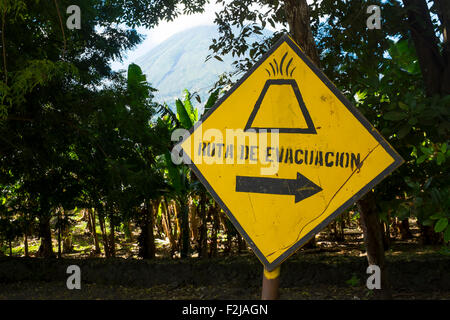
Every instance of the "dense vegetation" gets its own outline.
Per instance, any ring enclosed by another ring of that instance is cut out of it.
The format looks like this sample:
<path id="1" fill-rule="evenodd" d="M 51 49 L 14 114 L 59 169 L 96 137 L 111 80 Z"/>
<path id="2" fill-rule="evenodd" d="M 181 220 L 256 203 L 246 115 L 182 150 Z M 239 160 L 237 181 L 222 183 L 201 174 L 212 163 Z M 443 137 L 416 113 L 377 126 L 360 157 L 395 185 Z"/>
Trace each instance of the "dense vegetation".
<path id="1" fill-rule="evenodd" d="M 65 29 L 64 12 L 70 1 L 0 0 L 2 57 L 0 80 L 0 252 L 12 255 L 13 243 L 21 243 L 28 257 L 28 240 L 40 237 L 38 255 L 47 258 L 73 251 L 72 231 L 76 218 L 82 216 L 92 237 L 92 253 L 115 257 L 118 231 L 130 238 L 137 231 L 140 257 L 149 259 L 155 257 L 157 239 L 168 239 L 172 256 L 188 257 L 194 253 L 201 257 L 217 256 L 221 236 L 225 252 L 230 251 L 234 240 L 239 251 L 246 246 L 242 239 L 216 203 L 185 165 L 175 166 L 170 160 L 171 134 L 176 128 L 190 128 L 200 117 L 195 106 L 197 99 L 186 90 L 182 99 L 159 104 L 152 101 L 153 90 L 138 65 L 130 65 L 126 75 L 110 71 L 109 63 L 127 49 L 135 47 L 142 39 L 133 28 L 139 26 L 154 27 L 160 20 L 170 20 L 182 13 L 202 12 L 205 1 L 86 1 L 78 1 L 82 14 L 82 28 L 78 31 Z M 364 0 L 324 0 L 310 6 L 311 27 L 317 47 L 318 63 L 324 71 L 390 142 L 406 161 L 402 167 L 377 187 L 373 195 L 377 214 L 384 227 L 382 231 L 387 247 L 391 232 L 398 230 L 402 238 L 410 238 L 409 217 L 417 221 L 424 244 L 447 244 L 450 239 L 449 119 L 450 111 L 450 5 L 444 0 L 410 0 L 369 1 L 382 6 L 382 30 L 367 30 L 365 9 L 370 3 Z M 236 59 L 236 72 L 245 72 L 286 30 L 293 29 L 288 16 L 291 1 L 261 0 L 263 11 L 255 11 L 248 0 L 226 1 L 215 19 L 222 36 L 211 43 L 212 57 L 231 53 Z M 269 24 L 281 23 L 287 29 L 275 33 L 260 43 L 247 41 L 252 34 L 258 34 Z M 233 77 L 220 77 L 203 109 L 208 110 L 225 90 Z M 330 226 L 337 239 L 342 239 L 342 231 L 348 219 L 342 218 Z M 56 251 L 51 240 L 56 238 L 58 245 Z M 359 208 L 351 209 L 358 216 Z"/>

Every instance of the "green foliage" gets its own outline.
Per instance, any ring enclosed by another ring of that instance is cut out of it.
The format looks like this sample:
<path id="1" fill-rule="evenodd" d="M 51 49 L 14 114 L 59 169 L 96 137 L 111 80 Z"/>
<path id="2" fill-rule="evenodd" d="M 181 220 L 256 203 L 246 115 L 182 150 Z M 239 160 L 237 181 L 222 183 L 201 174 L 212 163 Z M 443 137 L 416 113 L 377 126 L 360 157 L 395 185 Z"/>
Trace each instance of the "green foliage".
<path id="1" fill-rule="evenodd" d="M 186 129 L 190 129 L 195 123 L 198 119 L 198 113 L 197 109 L 193 107 L 191 100 L 192 96 L 188 90 L 184 90 L 185 96 L 183 103 L 179 98 L 175 101 L 177 113 L 177 118 L 180 122 L 182 128 Z"/>
<path id="2" fill-rule="evenodd" d="M 130 64 L 128 68 L 127 81 L 127 89 L 132 99 L 131 104 L 137 103 L 141 100 L 146 98 L 150 96 L 150 92 L 153 89 L 148 85 L 146 81 L 146 76 L 142 72 L 141 68 L 135 64 Z"/>
<path id="3" fill-rule="evenodd" d="M 0 12 L 10 15 L 15 19 L 19 19 L 23 20 L 26 13 L 27 5 L 25 1 L 21 0 L 3 0 L 1 1 L 0 2 Z M 38 3 L 39 0 L 33 0 L 33 2 Z"/>
<path id="4" fill-rule="evenodd" d="M 447 226 L 446 230 L 445 228 L 444 237 L 444 241 L 450 241 L 450 228 Z"/>
<path id="5" fill-rule="evenodd" d="M 6 18 L 1 44 L 6 53 L 0 76 L 0 147 L 0 185 L 2 200 L 0 215 L 2 229 L 0 234 L 10 237 L 28 232 L 31 222 L 49 220 L 55 228 L 67 226 L 71 222 L 69 214 L 57 215 L 62 210 L 67 212 L 76 207 L 95 208 L 101 217 L 108 217 L 116 226 L 136 215 L 142 203 L 159 196 L 167 186 L 157 164 L 157 157 L 168 150 L 170 140 L 164 140 L 168 129 L 159 123 L 153 124 L 152 120 L 159 106 L 152 101 L 154 89 L 148 84 L 140 68 L 134 64 L 129 67 L 127 78 L 111 71 L 109 64 L 112 58 L 121 58 L 122 51 L 132 48 L 141 41 L 141 36 L 129 26 L 154 25 L 163 20 L 169 20 L 178 15 L 182 5 L 184 12 L 201 12 L 204 1 L 172 1 L 161 3 L 150 1 L 133 2 L 113 1 L 78 1 L 82 14 L 82 29 L 62 32 L 58 15 L 66 16 L 64 12 L 57 12 L 53 1 L 5 1 L 0 1 L 0 9 Z M 59 8 L 65 8 L 72 3 L 59 0 Z M 150 20 L 147 15 L 150 11 L 153 15 Z"/>
<path id="6" fill-rule="evenodd" d="M 223 56 L 229 54 L 236 58 L 234 64 L 236 68 L 236 74 L 251 68 L 254 64 L 275 42 L 285 30 L 266 36 L 263 31 L 269 23 L 275 29 L 275 23 L 280 23 L 285 26 L 287 25 L 284 12 L 283 1 L 256 1 L 262 6 L 262 10 L 253 10 L 255 1 L 245 0 L 233 0 L 231 1 L 219 0 L 216 2 L 222 6 L 221 11 L 216 14 L 215 22 L 218 27 L 220 34 L 219 39 L 213 39 L 210 49 L 214 52 L 208 58 L 214 57 L 219 59 Z M 255 39 L 255 35 L 260 36 L 260 39 Z"/>
<path id="7" fill-rule="evenodd" d="M 220 93 L 220 89 L 217 89 L 213 91 L 208 98 L 208 99 L 204 107 L 204 114 L 205 114 L 214 106 L 218 99 Z"/>
<path id="8" fill-rule="evenodd" d="M 449 189 L 447 148 L 450 124 L 450 96 L 426 96 L 417 57 L 414 46 L 409 38 L 408 27 L 404 10 L 397 1 L 389 1 L 383 4 L 383 17 L 389 21 L 380 31 L 360 33 L 357 29 L 364 30 L 365 16 L 354 15 L 359 8 L 359 3 L 346 7 L 339 0 L 335 16 L 318 25 L 318 43 L 326 75 L 336 80 L 340 89 L 354 97 L 354 103 L 388 140 L 407 162 L 387 180 L 376 188 L 381 217 L 388 212 L 402 220 L 411 216 L 417 217 L 420 223 L 432 225 L 430 216 L 438 212 L 449 212 L 445 197 Z M 323 12 L 332 1 L 325 0 L 317 10 Z M 346 34 L 351 36 L 343 38 L 339 33 L 342 28 L 348 28 Z M 435 231 L 441 230 L 445 222 L 441 221 Z"/>
<path id="9" fill-rule="evenodd" d="M 346 282 L 349 286 L 354 287 L 358 286 L 360 284 L 360 280 L 357 275 L 353 273 L 351 278 L 346 281 Z"/>
<path id="10" fill-rule="evenodd" d="M 443 200 L 448 193 L 450 179 L 448 175 L 449 170 L 450 96 L 426 96 L 420 67 L 403 4 L 398 0 L 380 1 L 346 1 L 324 0 L 310 5 L 311 25 L 319 52 L 323 71 L 347 97 L 352 97 L 353 102 L 407 162 L 389 178 L 377 187 L 377 204 L 380 210 L 380 217 L 395 216 L 402 220 L 414 215 L 422 223 L 432 225 L 430 216 L 438 212 L 448 214 L 447 200 L 436 201 L 437 195 Z M 223 55 L 229 53 L 239 58 L 236 63 L 237 70 L 245 71 L 267 50 L 268 46 L 278 39 L 279 33 L 258 43 L 249 43 L 248 38 L 268 24 L 279 23 L 287 28 L 283 2 L 259 2 L 265 9 L 257 12 L 252 11 L 249 1 L 219 1 L 224 5 L 214 21 L 218 24 L 221 36 L 213 41 L 211 48 L 215 54 Z M 382 29 L 367 31 L 366 22 L 367 17 L 360 9 L 376 3 L 382 7 Z M 445 220 L 441 220 L 436 229 L 446 234 Z M 434 20 L 436 30 L 440 29 Z M 244 58 L 249 52 L 249 59 Z"/>
<path id="11" fill-rule="evenodd" d="M 205 0 L 178 0 L 156 1 L 147 0 L 138 2 L 134 1 L 111 0 L 107 1 L 96 1 L 103 6 L 103 18 L 114 16 L 114 23 L 125 23 L 133 28 L 143 26 L 150 28 L 156 27 L 162 20 L 171 21 L 181 14 L 191 14 L 204 12 L 204 5 L 208 2 Z"/>
<path id="12" fill-rule="evenodd" d="M 193 125 L 189 112 L 190 111 L 182 101 L 178 99 L 177 98 L 176 103 L 177 117 L 180 122 L 182 126 L 182 127 L 187 129 L 192 127 Z"/>
<path id="13" fill-rule="evenodd" d="M 441 232 L 445 230 L 448 225 L 448 218 L 447 218 L 443 217 L 445 218 L 440 218 L 436 223 L 434 228 L 435 232 Z"/>
<path id="14" fill-rule="evenodd" d="M 172 131 L 179 128 L 191 129 L 200 117 L 193 102 L 196 95 L 185 90 L 183 99 L 176 99 L 174 108 L 153 103 L 153 89 L 138 65 L 130 64 L 126 76 L 111 71 L 109 63 L 140 42 L 142 38 L 133 28 L 139 26 L 153 27 L 163 20 L 171 20 L 182 12 L 193 13 L 202 11 L 206 0 L 138 1 L 77 1 L 83 13 L 83 26 L 81 30 L 66 31 L 63 38 L 57 13 L 52 1 L 20 1 L 2 0 L 0 4 L 0 12 L 5 14 L 5 29 L 2 33 L 6 63 L 1 63 L 0 90 L 0 238 L 9 241 L 29 232 L 35 223 L 49 220 L 54 228 L 65 228 L 73 222 L 70 212 L 75 208 L 95 208 L 99 215 L 117 227 L 133 219 L 140 222 L 143 204 L 164 197 L 175 200 L 183 235 L 189 234 L 188 210 L 190 201 L 199 206 L 196 196 L 204 196 L 206 191 L 186 165 L 174 166 L 170 156 Z M 450 241 L 449 128 L 450 96 L 426 96 L 421 71 L 404 10 L 398 1 L 365 1 L 324 0 L 311 6 L 312 28 L 316 38 L 324 71 L 377 128 L 403 157 L 407 162 L 388 179 L 377 187 L 377 202 L 381 217 L 395 216 L 401 220 L 415 216 L 421 225 L 432 227 L 436 233 L 442 233 L 445 241 Z M 211 56 L 219 60 L 228 53 L 236 58 L 236 73 L 247 70 L 278 39 L 282 32 L 267 35 L 262 31 L 266 26 L 280 23 L 287 29 L 283 1 L 259 1 L 265 6 L 259 11 L 252 10 L 253 1 L 245 0 L 219 1 L 224 6 L 215 18 L 221 37 L 213 40 Z M 361 6 L 383 3 L 383 29 L 366 32 L 366 15 L 361 14 Z M 204 115 L 216 103 L 223 89 L 234 81 L 233 74 L 221 76 L 204 106 Z M 358 285 L 354 274 L 347 284 Z M 235 232 L 228 220 L 226 224 L 231 234 Z M 63 9 L 70 1 L 60 1 Z M 214 206 L 207 198 L 205 206 Z"/>

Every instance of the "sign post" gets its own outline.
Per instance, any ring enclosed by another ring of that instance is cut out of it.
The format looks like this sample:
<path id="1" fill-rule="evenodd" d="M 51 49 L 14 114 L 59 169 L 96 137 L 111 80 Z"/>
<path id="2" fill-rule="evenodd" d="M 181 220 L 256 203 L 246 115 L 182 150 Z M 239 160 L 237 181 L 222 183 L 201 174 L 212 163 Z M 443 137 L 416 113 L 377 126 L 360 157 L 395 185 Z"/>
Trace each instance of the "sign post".
<path id="1" fill-rule="evenodd" d="M 180 144 L 185 161 L 224 211 L 264 266 L 263 298 L 275 297 L 278 285 L 279 265 L 345 210 L 404 162 L 400 156 L 367 120 L 308 58 L 288 35 L 281 38 L 252 69 L 221 98 L 183 138 Z"/>
<path id="2" fill-rule="evenodd" d="M 279 293 L 280 271 L 280 267 L 276 267 L 273 271 L 269 271 L 264 268 L 263 277 L 262 290 L 262 294 L 261 299 L 264 300 L 277 300 L 279 297 Z"/>

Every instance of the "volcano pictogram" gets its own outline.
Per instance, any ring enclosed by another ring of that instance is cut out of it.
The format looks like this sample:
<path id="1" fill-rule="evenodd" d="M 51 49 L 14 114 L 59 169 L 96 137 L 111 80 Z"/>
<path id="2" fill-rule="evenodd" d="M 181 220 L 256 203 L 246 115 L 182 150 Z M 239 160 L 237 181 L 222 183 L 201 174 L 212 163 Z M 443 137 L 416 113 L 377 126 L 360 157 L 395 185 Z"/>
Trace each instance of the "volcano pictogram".
<path id="1" fill-rule="evenodd" d="M 284 71 L 283 64 L 287 54 L 286 52 L 279 65 L 274 58 L 273 63 L 269 63 L 272 74 L 267 68 L 265 69 L 269 76 L 278 77 L 277 79 L 268 79 L 265 84 L 254 106 L 251 114 L 245 127 L 245 131 L 252 129 L 257 131 L 262 130 L 272 130 L 277 129 L 281 133 L 292 133 L 313 134 L 317 133 L 310 115 L 301 95 L 297 82 L 291 78 L 295 67 L 289 72 L 292 58 L 288 63 Z"/>

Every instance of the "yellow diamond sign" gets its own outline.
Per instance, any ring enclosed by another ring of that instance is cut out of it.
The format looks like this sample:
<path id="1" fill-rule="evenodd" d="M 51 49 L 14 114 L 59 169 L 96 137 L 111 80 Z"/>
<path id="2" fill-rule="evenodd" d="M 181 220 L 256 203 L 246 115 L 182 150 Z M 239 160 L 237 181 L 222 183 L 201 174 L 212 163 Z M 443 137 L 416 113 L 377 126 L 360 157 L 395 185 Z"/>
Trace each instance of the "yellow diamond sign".
<path id="1" fill-rule="evenodd" d="M 290 37 L 284 36 L 190 131 L 180 144 L 184 152 L 184 159 L 222 208 L 262 262 L 267 270 L 271 271 L 329 223 L 401 164 L 403 160 L 396 152 L 362 115 L 306 56 Z"/>

